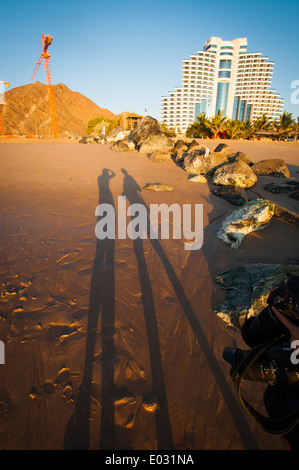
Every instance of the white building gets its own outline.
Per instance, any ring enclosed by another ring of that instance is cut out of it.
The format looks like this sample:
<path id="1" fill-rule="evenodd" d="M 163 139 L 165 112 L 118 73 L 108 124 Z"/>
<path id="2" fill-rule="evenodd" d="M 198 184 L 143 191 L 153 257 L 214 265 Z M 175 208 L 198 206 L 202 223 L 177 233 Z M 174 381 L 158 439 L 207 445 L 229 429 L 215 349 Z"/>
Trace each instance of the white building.
<path id="1" fill-rule="evenodd" d="M 254 120 L 265 114 L 272 120 L 277 120 L 283 109 L 283 100 L 277 92 L 270 88 L 274 65 L 267 57 L 263 57 L 261 52 L 253 53 L 247 51 L 247 38 L 240 38 L 230 41 L 225 41 L 217 37 L 212 37 L 203 45 L 203 51 L 198 51 L 196 55 L 191 55 L 189 60 L 183 60 L 182 86 L 161 99 L 161 122 L 165 123 L 168 127 L 178 129 L 183 133 L 191 125 L 201 113 L 206 113 L 206 117 L 214 117 L 218 110 L 222 110 L 227 118 L 245 121 L 249 119 Z"/>

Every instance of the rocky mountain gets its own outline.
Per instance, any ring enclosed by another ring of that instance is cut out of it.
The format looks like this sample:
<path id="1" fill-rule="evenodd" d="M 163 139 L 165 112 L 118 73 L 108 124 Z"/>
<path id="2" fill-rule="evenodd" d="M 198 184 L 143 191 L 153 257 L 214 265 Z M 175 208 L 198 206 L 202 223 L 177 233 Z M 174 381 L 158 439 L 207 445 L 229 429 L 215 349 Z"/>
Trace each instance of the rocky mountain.
<path id="1" fill-rule="evenodd" d="M 52 137 L 51 117 L 48 98 L 47 85 L 37 81 L 33 83 L 7 90 L 5 94 L 5 101 L 4 105 L 0 106 L 0 111 L 5 134 L 26 135 L 39 135 L 43 137 Z M 74 92 L 62 83 L 53 86 L 59 131 L 61 137 L 84 135 L 88 121 L 100 116 L 110 119 L 117 118 L 110 110 L 101 108 L 88 98 L 78 92 Z"/>

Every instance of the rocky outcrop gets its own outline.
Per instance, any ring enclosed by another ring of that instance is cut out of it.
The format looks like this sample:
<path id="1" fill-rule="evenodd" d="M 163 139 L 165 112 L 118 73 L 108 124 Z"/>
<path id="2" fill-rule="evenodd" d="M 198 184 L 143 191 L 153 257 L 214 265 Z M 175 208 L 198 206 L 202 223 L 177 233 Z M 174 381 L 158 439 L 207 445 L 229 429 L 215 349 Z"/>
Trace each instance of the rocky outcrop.
<path id="1" fill-rule="evenodd" d="M 262 199 L 256 199 L 245 204 L 240 208 L 236 209 L 231 215 L 226 218 L 217 234 L 218 238 L 231 245 L 231 247 L 236 249 L 241 245 L 242 241 L 247 234 L 253 231 L 261 230 L 267 227 L 274 213 L 275 208 L 275 204 L 270 201 Z"/>
<path id="2" fill-rule="evenodd" d="M 277 177 L 289 177 L 290 173 L 284 160 L 282 159 L 266 159 L 268 160 L 263 160 L 255 164 L 251 167 L 255 174 L 258 175 L 267 175 Z"/>
<path id="3" fill-rule="evenodd" d="M 215 279 L 216 284 L 220 286 L 226 293 L 226 298 L 225 302 L 215 307 L 213 310 L 219 317 L 229 325 L 240 329 L 240 321 L 241 317 L 247 317 L 257 315 L 266 307 L 268 296 L 272 289 L 276 285 L 284 278 L 287 273 L 299 275 L 299 266 L 290 264 L 268 264 L 256 263 L 236 267 L 232 269 L 219 274 Z"/>
<path id="4" fill-rule="evenodd" d="M 241 160 L 240 160 L 233 163 L 229 163 L 218 168 L 215 172 L 213 178 L 212 183 L 218 185 L 232 185 L 241 188 L 247 188 L 251 187 L 256 183 L 257 179 L 256 174 L 252 171 L 251 167 Z"/>

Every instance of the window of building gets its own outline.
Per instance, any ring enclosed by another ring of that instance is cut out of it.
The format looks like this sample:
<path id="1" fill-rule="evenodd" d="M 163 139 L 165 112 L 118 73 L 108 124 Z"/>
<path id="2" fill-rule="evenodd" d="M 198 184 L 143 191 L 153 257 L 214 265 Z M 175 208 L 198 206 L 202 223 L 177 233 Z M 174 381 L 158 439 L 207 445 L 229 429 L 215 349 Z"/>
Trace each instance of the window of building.
<path id="1" fill-rule="evenodd" d="M 220 82 L 219 81 L 217 90 L 216 109 L 216 113 L 220 110 L 224 112 L 224 114 L 226 114 L 226 110 L 228 94 L 229 86 L 229 82 Z"/>
<path id="2" fill-rule="evenodd" d="M 221 78 L 230 78 L 231 73 L 230 71 L 222 70 L 220 72 L 219 70 L 218 77 Z"/>
<path id="3" fill-rule="evenodd" d="M 219 68 L 222 69 L 231 69 L 231 60 L 227 59 L 221 59 L 220 62 Z"/>

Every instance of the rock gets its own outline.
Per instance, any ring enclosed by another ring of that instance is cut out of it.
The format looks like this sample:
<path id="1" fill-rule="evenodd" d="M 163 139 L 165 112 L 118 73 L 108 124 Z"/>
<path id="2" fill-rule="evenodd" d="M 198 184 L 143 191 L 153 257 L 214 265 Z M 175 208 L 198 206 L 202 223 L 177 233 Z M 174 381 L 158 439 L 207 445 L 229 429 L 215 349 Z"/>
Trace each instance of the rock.
<path id="1" fill-rule="evenodd" d="M 255 164 L 251 167 L 255 174 L 258 175 L 267 175 L 277 177 L 287 177 L 287 179 L 290 175 L 289 169 L 288 169 L 284 160 L 282 159 L 266 159 L 268 160 L 263 160 Z"/>
<path id="2" fill-rule="evenodd" d="M 182 147 L 183 147 L 188 150 L 189 146 L 188 145 L 184 140 L 180 139 L 179 140 L 175 142 L 174 146 L 174 150 L 178 150 Z"/>
<path id="3" fill-rule="evenodd" d="M 155 183 L 153 184 L 149 183 L 145 185 L 143 189 L 160 192 L 161 191 L 173 191 L 174 189 L 173 187 L 165 184 L 159 183 Z"/>
<path id="4" fill-rule="evenodd" d="M 122 140 L 126 138 L 127 138 L 130 133 L 130 131 L 120 131 L 115 137 L 114 141 Z"/>
<path id="5" fill-rule="evenodd" d="M 188 177 L 188 181 L 192 182 L 201 183 L 207 183 L 207 178 L 204 176 L 199 174 L 197 175 L 190 174 Z"/>
<path id="6" fill-rule="evenodd" d="M 246 316 L 247 318 L 251 316 L 257 315 L 266 307 L 268 296 L 274 286 L 278 284 L 284 277 L 287 273 L 299 275 L 299 266 L 291 264 L 268 264 L 256 263 L 236 267 L 220 274 L 215 278 L 215 282 L 226 292 L 226 299 L 224 303 L 215 307 L 213 311 L 228 324 L 235 327 L 240 328 L 240 317 Z"/>
<path id="7" fill-rule="evenodd" d="M 116 137 L 120 132 L 124 132 L 125 130 L 126 129 L 122 126 L 119 126 L 115 128 L 110 131 L 107 135 L 107 137 L 112 138 L 114 141 Z"/>
<path id="8" fill-rule="evenodd" d="M 173 143 L 172 139 L 162 134 L 158 135 L 152 135 L 143 140 L 139 148 L 140 153 L 151 153 L 155 151 L 159 151 L 164 153 L 171 152 L 173 149 Z"/>
<path id="9" fill-rule="evenodd" d="M 242 152 L 237 152 L 232 156 L 228 156 L 228 159 L 230 163 L 231 163 L 242 160 L 244 162 L 250 166 L 252 165 L 252 163 L 248 156 Z"/>
<path id="10" fill-rule="evenodd" d="M 226 218 L 217 234 L 217 237 L 230 244 L 232 249 L 233 248 L 237 249 L 241 244 L 244 237 L 250 232 L 260 230 L 266 228 L 274 214 L 275 204 L 271 201 L 260 199 L 255 199 L 257 200 L 249 201 L 240 208 L 236 209 L 231 215 Z"/>
<path id="11" fill-rule="evenodd" d="M 162 133 L 161 128 L 157 120 L 149 116 L 145 116 L 141 121 L 137 127 L 130 132 L 129 137 L 129 138 L 135 142 L 135 144 L 140 145 L 141 142 L 148 137 L 154 135 L 161 135 Z"/>
<path id="12" fill-rule="evenodd" d="M 220 153 L 224 154 L 222 155 L 231 156 L 235 154 L 235 153 L 227 144 L 221 143 L 222 144 L 218 144 L 213 150 L 213 152 Z"/>
<path id="13" fill-rule="evenodd" d="M 122 140 L 118 140 L 114 142 L 110 148 L 111 150 L 121 152 L 127 152 L 133 150 L 131 146 L 130 147 L 130 143 L 127 138 Z M 135 145 L 134 146 L 135 148 Z"/>
<path id="14" fill-rule="evenodd" d="M 295 181 L 285 181 L 280 185 L 272 182 L 267 184 L 264 186 L 264 190 L 272 193 L 277 194 L 292 192 L 299 188 L 299 182 Z"/>
<path id="15" fill-rule="evenodd" d="M 191 141 L 192 142 L 187 144 L 189 149 L 189 151 L 195 147 L 199 146 L 198 145 L 198 142 L 194 139 Z"/>
<path id="16" fill-rule="evenodd" d="M 161 162 L 168 161 L 172 159 L 172 154 L 169 152 L 162 152 L 157 150 L 150 154 L 149 159 L 154 162 Z"/>
<path id="17" fill-rule="evenodd" d="M 217 185 L 233 185 L 240 188 L 247 188 L 251 187 L 256 183 L 257 179 L 256 174 L 252 171 L 251 167 L 242 161 L 238 161 L 222 166 L 215 171 L 212 182 Z"/>
<path id="18" fill-rule="evenodd" d="M 96 137 L 89 135 L 84 135 L 79 141 L 79 143 L 88 144 L 96 144 L 98 143 L 100 139 Z"/>
<path id="19" fill-rule="evenodd" d="M 237 188 L 233 186 L 227 186 L 223 187 L 220 187 L 216 189 L 212 190 L 212 194 L 226 200 L 232 204 L 237 206 L 241 206 L 248 202 L 249 200 L 248 196 L 245 190 L 241 188 Z"/>
<path id="20" fill-rule="evenodd" d="M 189 153 L 185 156 L 183 165 L 185 170 L 189 173 L 194 174 L 200 174 L 204 173 L 204 159 L 209 153 L 209 149 L 204 146 L 200 146 L 202 147 L 197 147 L 195 148 Z"/>
<path id="21" fill-rule="evenodd" d="M 173 156 L 173 160 L 175 163 L 179 163 L 183 161 L 186 156 L 188 155 L 188 151 L 189 149 L 187 145 L 183 145 L 178 148 L 175 148 L 174 151 Z"/>

